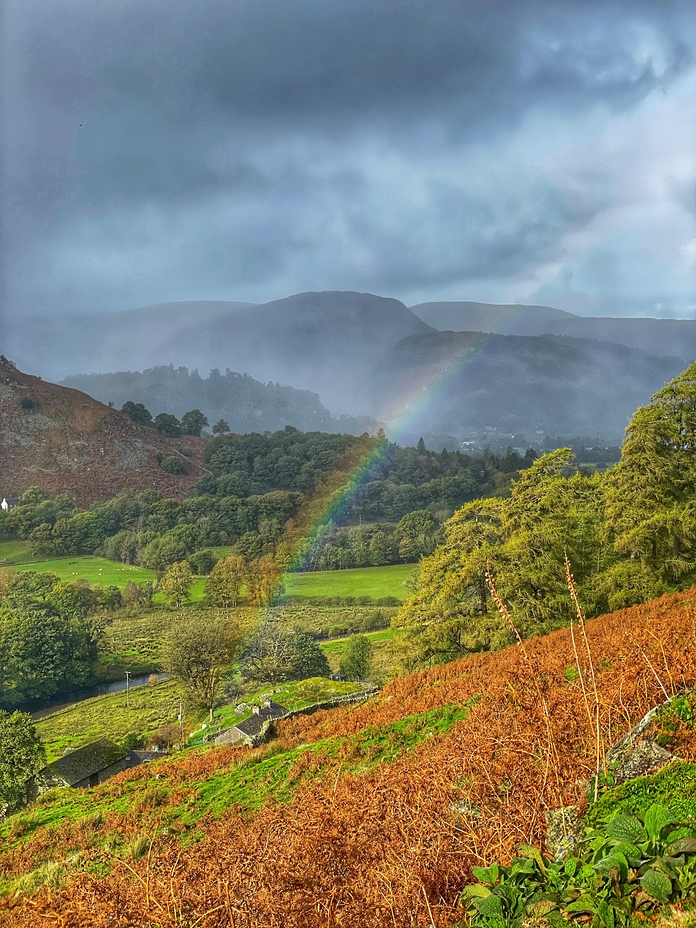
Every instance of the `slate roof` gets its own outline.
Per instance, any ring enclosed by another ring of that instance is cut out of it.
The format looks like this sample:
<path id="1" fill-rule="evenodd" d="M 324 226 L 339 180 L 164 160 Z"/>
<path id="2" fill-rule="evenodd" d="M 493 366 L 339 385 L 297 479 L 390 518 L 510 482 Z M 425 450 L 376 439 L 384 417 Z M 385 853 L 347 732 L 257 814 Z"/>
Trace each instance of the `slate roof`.
<path id="1" fill-rule="evenodd" d="M 281 705 L 271 700 L 268 700 L 268 705 L 261 706 L 259 714 L 262 718 L 269 719 L 275 719 L 280 718 L 287 714 L 288 710 Z"/>
<path id="2" fill-rule="evenodd" d="M 245 720 L 238 723 L 233 727 L 247 737 L 254 737 L 260 734 L 263 730 L 267 720 L 256 714 L 254 714 Z"/>
<path id="3" fill-rule="evenodd" d="M 128 752 L 120 746 L 106 739 L 102 739 L 71 752 L 48 765 L 40 772 L 44 776 L 49 776 L 58 778 L 71 786 L 125 758 Z"/>

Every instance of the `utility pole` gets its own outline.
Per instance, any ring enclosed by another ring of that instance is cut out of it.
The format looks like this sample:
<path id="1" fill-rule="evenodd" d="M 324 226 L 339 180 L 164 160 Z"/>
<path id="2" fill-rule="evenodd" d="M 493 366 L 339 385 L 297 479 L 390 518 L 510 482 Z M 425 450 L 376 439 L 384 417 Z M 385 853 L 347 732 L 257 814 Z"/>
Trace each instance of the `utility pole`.
<path id="1" fill-rule="evenodd" d="M 126 691 L 127 703 L 127 707 L 129 707 L 129 685 L 130 681 L 131 673 L 130 671 L 125 671 L 126 683 Z"/>
<path id="2" fill-rule="evenodd" d="M 178 717 L 180 728 L 180 744 L 183 749 L 183 706 L 182 701 L 180 698 L 179 711 Z"/>

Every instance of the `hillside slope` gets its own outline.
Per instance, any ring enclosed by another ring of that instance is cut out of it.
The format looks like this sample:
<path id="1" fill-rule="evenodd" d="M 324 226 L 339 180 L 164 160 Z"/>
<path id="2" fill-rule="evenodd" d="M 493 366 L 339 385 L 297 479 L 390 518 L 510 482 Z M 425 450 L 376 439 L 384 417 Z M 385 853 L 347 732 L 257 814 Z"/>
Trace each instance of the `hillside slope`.
<path id="1" fill-rule="evenodd" d="M 596 762 L 594 725 L 584 700 L 569 630 L 560 631 L 501 652 L 478 655 L 393 681 L 374 700 L 354 708 L 321 712 L 280 723 L 276 741 L 254 751 L 239 747 L 212 749 L 127 772 L 86 794 L 65 790 L 1 827 L 0 883 L 8 887 L 25 873 L 28 888 L 46 879 L 45 862 L 62 868 L 60 888 L 43 888 L 36 899 L 17 898 L 1 903 L 6 924 L 25 928 L 44 916 L 71 928 L 83 925 L 173 928 L 185 923 L 210 928 L 231 925 L 241 928 L 406 925 L 416 928 L 449 928 L 463 916 L 457 902 L 474 864 L 510 857 L 519 842 L 542 844 L 546 810 L 584 800 Z M 693 638 L 694 590 L 593 620 L 587 628 L 598 693 L 601 740 L 607 748 L 667 695 L 696 684 L 696 646 Z M 681 750 L 687 761 L 696 756 L 694 737 Z M 587 676 L 588 661 L 582 648 L 578 665 Z"/>
<path id="2" fill-rule="evenodd" d="M 462 301 L 425 303 L 412 306 L 412 311 L 436 330 L 475 331 L 512 335 L 554 335 L 610 341 L 657 355 L 677 356 L 687 364 L 696 358 L 696 320 L 639 318 L 584 317 L 550 307 L 518 304 L 502 305 Z"/>
<path id="3" fill-rule="evenodd" d="M 365 412 L 364 377 L 380 354 L 406 336 L 425 333 L 432 330 L 398 300 L 349 291 L 325 291 L 299 294 L 244 310 L 202 325 L 192 324 L 185 334 L 186 351 L 196 357 L 205 358 L 208 367 L 228 367 L 246 372 L 261 380 L 276 380 L 319 393 L 323 402 L 336 412 Z"/>
<path id="4" fill-rule="evenodd" d="M 198 368 L 205 377 L 210 369 L 231 370 L 317 392 L 334 413 L 360 412 L 364 373 L 381 353 L 408 335 L 432 331 L 399 300 L 349 291 L 327 291 L 297 294 L 261 305 L 217 302 L 170 303 L 123 312 L 28 319 L 11 332 L 6 353 L 27 370 L 58 380 L 74 374 L 144 369 L 169 364 Z"/>
<path id="5" fill-rule="evenodd" d="M 169 497 L 182 497 L 206 470 L 202 460 L 203 440 L 189 437 L 170 439 L 161 436 L 156 430 L 135 425 L 129 417 L 100 403 L 79 391 L 52 384 L 21 372 L 0 358 L 0 445 L 1 479 L 0 496 L 18 496 L 30 486 L 39 486 L 50 494 L 65 493 L 81 505 L 112 498 L 124 489 L 138 490 L 153 489 Z M 186 473 L 181 476 L 170 475 L 161 468 L 156 457 L 158 453 L 165 456 L 176 455 L 185 462 Z"/>
<path id="6" fill-rule="evenodd" d="M 490 427 L 528 436 L 534 428 L 551 435 L 599 435 L 612 438 L 621 436 L 635 408 L 648 401 L 650 395 L 685 367 L 679 357 L 658 357 L 617 344 L 590 340 L 534 336 L 507 336 L 469 332 L 440 332 L 407 337 L 383 356 L 374 374 L 375 394 L 382 404 L 375 413 L 380 417 L 388 417 L 388 410 L 406 405 L 412 408 L 408 425 L 414 433 L 430 431 L 461 435 L 468 429 Z"/>
<path id="7" fill-rule="evenodd" d="M 170 365 L 151 368 L 142 372 L 126 371 L 102 374 L 82 374 L 66 378 L 63 385 L 82 390 L 102 402 L 114 402 L 119 409 L 128 400 L 142 403 L 154 414 L 164 411 L 180 416 L 193 408 L 203 410 L 211 426 L 221 418 L 227 422 L 232 432 L 241 433 L 276 431 L 290 425 L 303 431 L 346 432 L 358 435 L 379 428 L 378 424 L 365 418 L 357 419 L 350 417 L 334 418 L 316 393 L 274 383 L 263 383 L 246 374 L 214 371 L 206 378 L 194 371 Z"/>

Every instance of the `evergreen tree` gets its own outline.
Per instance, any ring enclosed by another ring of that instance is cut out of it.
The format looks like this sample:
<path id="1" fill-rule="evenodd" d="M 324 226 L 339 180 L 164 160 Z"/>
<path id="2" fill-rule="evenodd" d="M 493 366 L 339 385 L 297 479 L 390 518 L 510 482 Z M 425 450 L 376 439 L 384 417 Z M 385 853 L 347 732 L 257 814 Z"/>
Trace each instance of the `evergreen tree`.
<path id="1" fill-rule="evenodd" d="M 696 362 L 652 397 L 650 404 L 639 408 L 629 424 L 620 463 L 609 472 L 607 494 L 607 536 L 613 540 L 617 552 L 639 562 L 657 583 L 682 585 L 696 576 L 696 395 Z"/>

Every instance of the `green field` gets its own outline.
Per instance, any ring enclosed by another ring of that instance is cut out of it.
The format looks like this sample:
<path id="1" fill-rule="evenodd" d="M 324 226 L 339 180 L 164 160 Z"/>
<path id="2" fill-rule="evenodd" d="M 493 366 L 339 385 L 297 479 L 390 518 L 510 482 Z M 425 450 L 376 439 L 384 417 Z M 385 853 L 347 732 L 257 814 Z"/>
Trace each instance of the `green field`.
<path id="1" fill-rule="evenodd" d="M 28 543 L 21 541 L 2 541 L 0 544 L 0 566 L 6 567 L 7 566 L 14 567 L 40 561 L 41 559 L 32 555 Z"/>
<path id="2" fill-rule="evenodd" d="M 117 586 L 122 589 L 130 579 L 136 583 L 155 582 L 157 575 L 155 571 L 140 567 L 124 564 L 93 556 L 83 556 L 43 559 L 33 556 L 27 543 L 20 541 L 0 541 L 0 566 L 8 566 L 15 569 L 54 573 L 62 580 L 84 579 L 91 584 L 100 584 L 104 587 Z M 198 578 L 191 589 L 190 601 L 199 602 L 204 598 L 205 578 Z M 157 593 L 154 598 L 154 602 L 164 602 L 163 596 Z"/>
<path id="3" fill-rule="evenodd" d="M 171 680 L 154 684 L 132 688 L 127 699 L 125 691 L 84 700 L 36 722 L 36 728 L 46 747 L 49 761 L 61 757 L 67 748 L 78 748 L 101 738 L 107 738 L 118 741 L 131 733 L 151 735 L 164 725 L 176 723 L 179 710 L 180 691 L 177 682 Z M 184 709 L 184 725 L 195 723 L 201 714 L 194 710 L 188 711 Z"/>
<path id="4" fill-rule="evenodd" d="M 127 699 L 125 691 L 96 697 L 78 702 L 36 722 L 36 728 L 46 747 L 49 761 L 61 757 L 67 748 L 78 748 L 101 738 L 119 741 L 129 734 L 134 733 L 147 737 L 163 726 L 177 723 L 181 696 L 180 688 L 175 681 L 170 680 L 131 689 Z M 312 678 L 302 681 L 265 687 L 240 697 L 240 701 L 251 705 L 261 705 L 264 699 L 269 697 L 291 711 L 359 690 L 360 684 L 337 682 L 322 678 Z M 189 708 L 183 700 L 184 732 L 195 728 L 196 732 L 189 740 L 191 747 L 202 743 L 208 725 L 206 711 Z M 219 707 L 214 713 L 216 729 L 221 730 L 248 716 L 250 711 L 240 714 L 235 713 L 235 702 Z"/>
<path id="5" fill-rule="evenodd" d="M 309 599 L 317 597 L 351 597 L 368 596 L 376 599 L 391 596 L 404 600 L 409 596 L 409 592 L 404 585 L 414 568 L 412 564 L 390 566 L 287 574 L 284 581 L 286 598 Z"/>
<path id="6" fill-rule="evenodd" d="M 404 584 L 414 569 L 413 565 L 396 565 L 392 566 L 287 574 L 284 581 L 285 588 L 284 599 L 310 600 L 319 597 L 353 597 L 368 596 L 377 599 L 389 596 L 404 600 L 410 595 Z M 156 571 L 91 556 L 83 556 L 43 559 L 32 556 L 28 543 L 20 541 L 0 541 L 0 565 L 20 569 L 55 573 L 61 580 L 84 579 L 90 583 L 123 588 L 130 579 L 138 583 L 156 581 Z M 203 601 L 205 590 L 205 578 L 197 578 L 191 591 L 190 602 Z M 221 557 L 228 555 L 230 548 L 212 549 Z M 162 594 L 157 594 L 154 602 L 163 602 Z"/>

